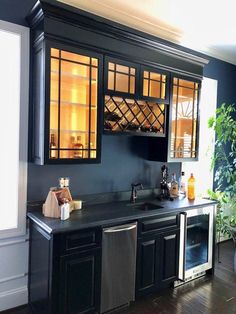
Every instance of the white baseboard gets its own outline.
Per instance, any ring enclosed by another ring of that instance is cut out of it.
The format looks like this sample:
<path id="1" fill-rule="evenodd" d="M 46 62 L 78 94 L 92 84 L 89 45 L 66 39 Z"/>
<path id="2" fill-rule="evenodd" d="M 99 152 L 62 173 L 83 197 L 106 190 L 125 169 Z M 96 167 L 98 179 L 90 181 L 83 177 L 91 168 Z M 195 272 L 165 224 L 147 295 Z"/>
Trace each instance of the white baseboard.
<path id="1" fill-rule="evenodd" d="M 12 308 L 23 305 L 28 303 L 28 291 L 27 286 L 23 286 L 16 289 L 14 289 L 0 293 L 0 311 L 6 310 Z"/>

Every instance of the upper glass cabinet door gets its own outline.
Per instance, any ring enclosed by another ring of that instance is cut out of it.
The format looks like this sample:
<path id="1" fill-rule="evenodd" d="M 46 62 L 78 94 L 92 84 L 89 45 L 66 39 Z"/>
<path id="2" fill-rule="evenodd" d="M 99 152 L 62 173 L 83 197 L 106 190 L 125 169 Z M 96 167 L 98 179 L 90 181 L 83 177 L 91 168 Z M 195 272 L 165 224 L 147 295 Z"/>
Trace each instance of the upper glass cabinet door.
<path id="1" fill-rule="evenodd" d="M 49 136 L 49 159 L 95 159 L 97 155 L 97 119 L 98 85 L 98 59 L 85 55 L 74 53 L 59 49 L 51 48 L 50 75 L 50 103 Z"/>
<path id="2" fill-rule="evenodd" d="M 159 101 L 163 103 L 169 103 L 169 75 L 167 72 L 163 72 L 153 68 L 152 69 L 148 68 L 142 67 L 142 97 L 149 99 L 153 99 Z"/>
<path id="3" fill-rule="evenodd" d="M 105 70 L 105 93 L 111 95 L 125 95 L 130 97 L 134 97 L 138 92 L 138 85 L 137 87 L 138 82 L 137 77 L 138 79 L 138 65 L 131 63 L 125 61 L 112 58 L 106 57 Z"/>
<path id="4" fill-rule="evenodd" d="M 173 93 L 172 97 L 171 118 L 171 130 L 170 157 L 172 158 L 189 159 L 187 158 L 193 159 L 197 157 L 197 137 L 198 115 L 199 94 L 200 88 L 200 83 L 180 78 L 174 77 L 173 82 Z"/>

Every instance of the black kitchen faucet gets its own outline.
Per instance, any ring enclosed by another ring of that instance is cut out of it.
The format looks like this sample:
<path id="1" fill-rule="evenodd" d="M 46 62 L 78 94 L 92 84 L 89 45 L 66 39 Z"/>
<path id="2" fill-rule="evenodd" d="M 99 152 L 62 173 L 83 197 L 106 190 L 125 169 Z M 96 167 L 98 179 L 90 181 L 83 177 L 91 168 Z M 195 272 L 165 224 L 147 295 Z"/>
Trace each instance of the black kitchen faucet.
<path id="1" fill-rule="evenodd" d="M 137 187 L 140 187 L 140 189 L 143 189 L 143 185 L 140 183 L 135 183 L 137 184 L 132 183 L 131 186 L 132 190 L 131 188 L 131 194 L 130 201 L 131 203 L 135 203 L 135 202 L 137 198 Z"/>

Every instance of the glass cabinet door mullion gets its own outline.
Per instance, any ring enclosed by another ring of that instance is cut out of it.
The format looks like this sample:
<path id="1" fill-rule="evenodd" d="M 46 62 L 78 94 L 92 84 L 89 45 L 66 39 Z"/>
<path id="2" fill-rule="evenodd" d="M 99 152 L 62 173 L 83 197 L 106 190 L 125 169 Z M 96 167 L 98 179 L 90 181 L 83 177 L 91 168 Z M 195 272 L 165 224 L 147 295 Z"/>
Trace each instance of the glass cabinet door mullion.
<path id="1" fill-rule="evenodd" d="M 160 87 L 160 98 L 163 99 L 163 94 L 165 95 L 164 99 L 166 97 L 166 93 L 165 90 L 166 86 L 164 82 L 163 75 L 164 74 L 161 74 Z M 165 93 L 163 93 L 164 90 Z"/>
<path id="2" fill-rule="evenodd" d="M 179 94 L 179 78 L 177 81 L 176 99 L 176 103 L 175 106 L 176 104 L 175 120 L 175 128 L 174 135 L 175 133 L 174 142 L 174 157 L 176 157 L 177 151 L 177 133 L 178 129 L 177 125 L 178 119 L 178 110 Z"/>
<path id="3" fill-rule="evenodd" d="M 192 92 L 193 92 L 192 105 L 192 128 L 191 141 L 190 156 L 191 157 L 193 157 L 193 143 L 194 137 L 193 139 L 194 131 L 194 125 L 195 121 L 194 117 L 195 111 L 195 85 L 194 83 L 194 88 Z"/>
<path id="4" fill-rule="evenodd" d="M 130 87 L 131 73 L 131 69 L 132 68 L 128 67 L 128 93 L 130 93 Z"/>
<path id="5" fill-rule="evenodd" d="M 92 105 L 91 100 L 91 95 L 92 91 L 91 88 L 92 72 L 92 68 L 91 61 L 92 63 L 92 58 L 90 58 L 89 75 L 89 93 L 88 97 L 89 109 L 89 118 L 88 135 L 88 142 L 87 146 L 88 152 L 88 158 L 92 157 L 90 155 L 91 136 L 91 103 Z"/>
<path id="6" fill-rule="evenodd" d="M 58 88 L 58 141 L 57 145 L 58 149 L 58 159 L 60 159 L 60 134 L 61 136 L 60 127 L 61 129 L 60 125 L 61 111 L 61 50 L 59 50 L 59 62 L 58 85 L 59 85 Z"/>
<path id="7" fill-rule="evenodd" d="M 116 79 L 117 69 L 117 65 L 118 64 L 114 63 L 114 91 L 116 91 Z"/>
<path id="8" fill-rule="evenodd" d="M 148 72 L 148 96 L 150 96 L 150 85 L 151 87 L 150 80 L 150 72 Z"/>

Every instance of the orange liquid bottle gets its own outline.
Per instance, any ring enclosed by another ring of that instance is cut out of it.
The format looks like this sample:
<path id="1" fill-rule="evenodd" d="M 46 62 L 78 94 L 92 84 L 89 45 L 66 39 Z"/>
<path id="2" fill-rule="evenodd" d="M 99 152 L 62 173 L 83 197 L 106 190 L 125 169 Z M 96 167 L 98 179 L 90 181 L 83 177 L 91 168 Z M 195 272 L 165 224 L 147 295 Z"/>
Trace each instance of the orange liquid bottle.
<path id="1" fill-rule="evenodd" d="M 187 194 L 189 200 L 194 200 L 195 198 L 195 179 L 193 175 L 193 173 L 191 173 L 191 175 L 189 179 L 188 178 Z"/>

